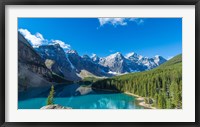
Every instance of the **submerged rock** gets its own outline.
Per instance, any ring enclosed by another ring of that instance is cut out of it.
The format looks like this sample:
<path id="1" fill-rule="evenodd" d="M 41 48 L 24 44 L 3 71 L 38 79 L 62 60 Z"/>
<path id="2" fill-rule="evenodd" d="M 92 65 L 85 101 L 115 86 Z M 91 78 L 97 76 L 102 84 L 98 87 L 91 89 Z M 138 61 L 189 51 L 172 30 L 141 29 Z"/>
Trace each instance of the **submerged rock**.
<path id="1" fill-rule="evenodd" d="M 67 107 L 61 106 L 57 104 L 53 104 L 55 105 L 50 105 L 44 106 L 41 108 L 39 109 L 73 109 L 71 107 Z"/>

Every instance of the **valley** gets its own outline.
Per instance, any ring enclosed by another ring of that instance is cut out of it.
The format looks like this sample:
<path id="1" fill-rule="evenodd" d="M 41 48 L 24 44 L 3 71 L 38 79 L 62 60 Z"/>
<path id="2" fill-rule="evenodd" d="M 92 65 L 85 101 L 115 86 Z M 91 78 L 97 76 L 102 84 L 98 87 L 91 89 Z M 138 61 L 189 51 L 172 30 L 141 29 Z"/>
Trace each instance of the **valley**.
<path id="1" fill-rule="evenodd" d="M 117 52 L 105 57 L 99 57 L 95 54 L 91 56 L 86 55 L 80 56 L 77 51 L 72 49 L 65 51 L 59 44 L 49 45 L 42 45 L 34 48 L 19 32 L 18 35 L 18 102 L 19 100 L 18 109 L 39 109 L 46 105 L 46 101 L 53 85 L 55 91 L 53 97 L 54 103 L 74 109 L 142 109 L 146 108 L 175 109 L 182 109 L 182 55 L 178 55 L 168 61 L 161 56 L 157 55 L 151 58 L 145 57 L 133 52 L 125 56 L 121 53 Z"/>

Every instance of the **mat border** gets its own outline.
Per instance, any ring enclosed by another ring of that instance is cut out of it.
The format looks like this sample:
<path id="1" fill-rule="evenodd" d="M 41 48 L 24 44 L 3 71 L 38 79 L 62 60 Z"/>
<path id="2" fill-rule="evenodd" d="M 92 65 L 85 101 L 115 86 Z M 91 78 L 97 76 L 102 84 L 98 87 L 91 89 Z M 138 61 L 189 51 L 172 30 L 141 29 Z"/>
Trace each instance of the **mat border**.
<path id="1" fill-rule="evenodd" d="M 200 44 L 199 46 L 200 40 L 200 0 L 0 0 L 0 56 L 0 110 L 0 123 L 1 127 L 27 127 L 31 126 L 44 127 L 62 127 L 66 126 L 71 127 L 107 127 L 122 127 L 120 126 L 127 127 L 163 127 L 200 127 L 200 94 L 199 79 L 199 74 L 200 70 L 199 66 L 200 62 Z M 122 122 L 118 123 L 114 122 L 25 122 L 5 122 L 5 6 L 7 5 L 195 5 L 195 122 L 144 122 L 146 123 L 138 122 Z"/>

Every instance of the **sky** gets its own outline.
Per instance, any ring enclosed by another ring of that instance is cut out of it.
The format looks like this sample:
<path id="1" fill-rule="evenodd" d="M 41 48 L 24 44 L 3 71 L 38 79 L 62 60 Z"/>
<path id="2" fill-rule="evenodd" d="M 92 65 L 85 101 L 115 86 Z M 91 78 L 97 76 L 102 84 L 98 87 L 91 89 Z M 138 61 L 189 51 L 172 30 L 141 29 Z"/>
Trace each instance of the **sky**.
<path id="1" fill-rule="evenodd" d="M 71 49 L 76 50 L 81 56 L 85 54 L 90 55 L 95 54 L 101 57 L 105 57 L 116 52 L 121 52 L 124 56 L 132 52 L 134 52 L 145 57 L 152 57 L 156 55 L 160 55 L 167 59 L 168 59 L 178 54 L 182 53 L 182 18 L 18 18 L 18 31 L 23 34 L 28 41 L 35 47 L 42 45 L 52 44 L 59 43 L 65 51 Z"/>

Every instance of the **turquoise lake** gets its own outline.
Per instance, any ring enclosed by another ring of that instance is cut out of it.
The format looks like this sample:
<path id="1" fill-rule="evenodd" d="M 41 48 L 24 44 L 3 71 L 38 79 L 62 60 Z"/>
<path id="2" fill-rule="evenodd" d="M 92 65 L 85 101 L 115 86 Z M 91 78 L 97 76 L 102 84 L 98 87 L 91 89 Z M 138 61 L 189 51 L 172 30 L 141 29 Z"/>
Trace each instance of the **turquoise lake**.
<path id="1" fill-rule="evenodd" d="M 85 95 L 78 95 L 78 97 L 76 91 L 80 86 L 81 85 L 74 84 L 72 85 L 64 85 L 56 86 L 55 89 L 56 93 L 54 99 L 54 103 L 63 106 L 70 107 L 74 109 L 143 109 L 143 107 L 137 105 L 136 102 L 135 97 L 122 93 L 111 93 L 93 92 L 89 94 Z M 39 109 L 44 106 L 46 105 L 47 95 L 48 97 L 49 90 L 46 91 L 44 95 L 40 95 L 39 97 L 25 98 L 23 97 L 27 97 L 27 96 L 32 94 L 32 95 L 36 94 L 39 90 L 33 90 L 26 93 L 24 93 L 20 94 L 20 98 L 23 98 L 18 100 L 18 109 Z"/>

